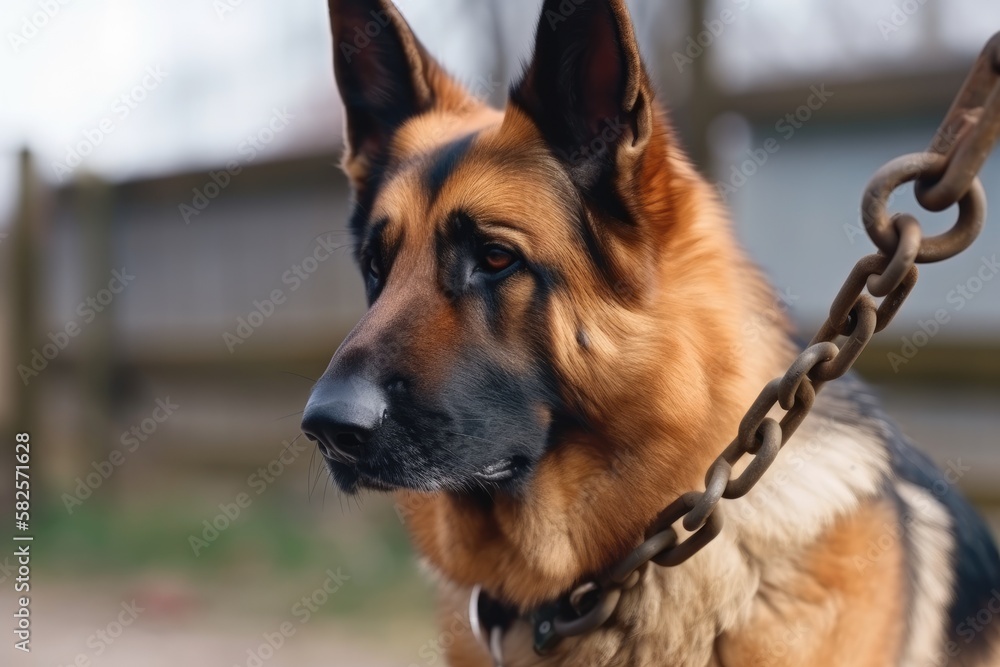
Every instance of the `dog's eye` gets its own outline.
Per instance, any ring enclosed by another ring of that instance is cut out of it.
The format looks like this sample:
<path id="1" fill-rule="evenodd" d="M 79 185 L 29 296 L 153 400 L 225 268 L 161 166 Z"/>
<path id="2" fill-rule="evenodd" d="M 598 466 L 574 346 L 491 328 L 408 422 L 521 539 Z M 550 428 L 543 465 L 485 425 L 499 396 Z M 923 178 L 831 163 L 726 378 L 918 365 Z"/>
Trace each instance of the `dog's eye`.
<path id="1" fill-rule="evenodd" d="M 376 282 L 381 279 L 382 273 L 380 262 L 377 257 L 372 257 L 368 260 L 367 271 L 369 276 Z"/>
<path id="2" fill-rule="evenodd" d="M 495 274 L 501 273 L 516 264 L 518 260 L 517 256 L 511 251 L 503 247 L 495 245 L 490 245 L 484 249 L 480 263 L 480 269 L 486 273 Z"/>

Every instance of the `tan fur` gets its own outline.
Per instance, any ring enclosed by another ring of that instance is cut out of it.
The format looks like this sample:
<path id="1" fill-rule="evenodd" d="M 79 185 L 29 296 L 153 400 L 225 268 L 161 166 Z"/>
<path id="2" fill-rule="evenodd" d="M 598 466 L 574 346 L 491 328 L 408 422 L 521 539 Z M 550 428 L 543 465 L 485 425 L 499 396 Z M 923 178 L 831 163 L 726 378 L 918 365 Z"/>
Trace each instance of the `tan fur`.
<path id="1" fill-rule="evenodd" d="M 723 636 L 719 645 L 719 655 L 723 664 L 786 666 L 823 665 L 850 667 L 879 667 L 892 664 L 900 651 L 904 616 L 903 547 L 897 542 L 869 567 L 859 571 L 855 560 L 882 536 L 886 526 L 896 520 L 893 509 L 883 504 L 867 506 L 849 517 L 842 517 L 801 556 L 799 567 L 782 572 L 778 577 L 763 581 L 746 623 Z"/>
<path id="2" fill-rule="evenodd" d="M 893 664 L 902 646 L 902 549 L 900 545 L 859 577 L 852 559 L 883 531 L 884 522 L 893 520 L 892 509 L 882 505 L 869 505 L 854 516 L 837 521 L 809 550 L 792 560 L 776 554 L 779 565 L 742 612 L 743 620 L 716 640 L 712 628 L 706 633 L 704 619 L 691 620 L 687 609 L 673 607 L 677 601 L 697 606 L 696 599 L 685 600 L 670 588 L 669 574 L 655 570 L 646 575 L 643 593 L 630 594 L 623 605 L 631 619 L 622 624 L 630 631 L 625 635 L 620 628 L 605 628 L 582 640 L 572 642 L 546 661 L 521 646 L 530 644 L 527 626 L 517 626 L 505 646 L 505 664 L 511 667 L 522 665 L 606 664 L 611 665 L 730 665 L 744 667 L 798 667 L 805 665 L 848 667 L 880 667 Z M 450 660 L 457 666 L 489 665 L 488 658 L 469 632 L 461 635 Z M 457 592 L 444 596 L 444 607 L 460 613 L 467 601 Z M 656 636 L 677 638 L 680 646 L 654 640 Z M 660 596 L 668 602 L 665 609 L 651 597 Z M 609 662 L 599 662 L 597 656 L 615 656 Z M 635 641 L 645 635 L 646 642 Z"/>

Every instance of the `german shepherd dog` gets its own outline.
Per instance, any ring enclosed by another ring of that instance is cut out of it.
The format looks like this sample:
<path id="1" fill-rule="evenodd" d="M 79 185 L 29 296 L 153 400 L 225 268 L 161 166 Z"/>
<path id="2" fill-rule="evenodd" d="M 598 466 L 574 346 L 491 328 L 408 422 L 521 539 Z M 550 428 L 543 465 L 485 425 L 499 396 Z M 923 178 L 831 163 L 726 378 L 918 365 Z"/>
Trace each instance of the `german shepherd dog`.
<path id="1" fill-rule="evenodd" d="M 799 351 L 773 291 L 737 243 L 716 193 L 686 158 L 650 85 L 624 0 L 544 0 L 533 57 L 501 112 L 471 95 L 429 55 L 390 0 L 330 0 L 336 77 L 346 110 L 346 172 L 355 194 L 351 224 L 370 308 L 339 348 L 311 393 L 302 429 L 320 447 L 336 485 L 348 495 L 364 490 L 392 492 L 404 508 L 415 547 L 438 585 L 448 664 L 459 667 L 492 665 L 490 652 L 470 631 L 454 632 L 476 586 L 499 603 L 525 614 L 603 572 L 637 546 L 658 512 L 686 491 L 701 489 L 708 466 L 736 434 L 741 417 L 767 382 L 782 374 Z M 530 623 L 515 617 L 500 640 L 505 666 L 975 666 L 1000 664 L 1000 558 L 984 523 L 953 489 L 962 469 L 942 473 L 910 446 L 857 380 L 829 384 L 810 416 L 749 496 L 720 504 L 724 530 L 711 544 L 678 568 L 648 567 L 605 625 L 537 655 Z"/>

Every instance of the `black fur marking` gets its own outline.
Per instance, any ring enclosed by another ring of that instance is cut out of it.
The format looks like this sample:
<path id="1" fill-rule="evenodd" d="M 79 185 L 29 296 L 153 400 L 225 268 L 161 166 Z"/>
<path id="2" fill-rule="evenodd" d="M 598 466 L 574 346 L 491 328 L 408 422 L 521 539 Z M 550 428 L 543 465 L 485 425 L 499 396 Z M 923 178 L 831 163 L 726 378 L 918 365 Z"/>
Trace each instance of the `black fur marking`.
<path id="1" fill-rule="evenodd" d="M 609 285 L 613 284 L 613 271 L 612 266 L 593 227 L 582 205 L 577 212 L 577 228 L 591 261 L 598 270 L 608 281 Z"/>
<path id="2" fill-rule="evenodd" d="M 358 244 L 358 259 L 364 282 L 369 306 L 373 304 L 381 292 L 389 276 L 395 258 L 403 241 L 404 231 L 390 240 L 386 238 L 385 231 L 390 221 L 386 219 L 380 219 L 372 224 L 364 236 L 364 240 Z M 380 266 L 382 274 L 378 280 L 373 279 L 366 262 L 373 260 Z"/>
<path id="3" fill-rule="evenodd" d="M 430 165 L 426 173 L 426 184 L 432 201 L 436 199 L 447 180 L 461 162 L 470 149 L 477 135 L 475 132 L 467 136 L 443 146 L 430 156 Z"/>
<path id="4" fill-rule="evenodd" d="M 439 283 L 448 301 L 458 300 L 468 289 L 468 277 L 471 272 L 475 246 L 475 225 L 468 216 L 460 212 L 455 212 L 449 218 L 443 228 L 437 230 L 435 237 L 435 254 L 438 264 Z"/>
<path id="5" fill-rule="evenodd" d="M 576 216 L 576 229 L 581 242 L 599 277 L 608 291 L 610 297 L 623 303 L 627 303 L 634 298 L 635 290 L 629 287 L 629 283 L 614 265 L 604 247 L 605 239 L 600 238 L 600 233 L 610 234 L 612 230 L 605 230 L 594 227 L 602 223 L 592 221 L 585 210 L 581 205 Z"/>
<path id="6" fill-rule="evenodd" d="M 537 263 L 531 263 L 532 272 L 537 276 L 537 293 L 539 298 L 547 304 L 556 288 L 563 284 L 563 277 L 557 270 Z"/>
<path id="7" fill-rule="evenodd" d="M 594 187 L 586 192 L 587 199 L 599 210 L 610 216 L 616 222 L 635 227 L 636 223 L 627 206 L 619 194 L 613 182 L 614 168 L 613 166 L 608 173 L 596 183 Z"/>
<path id="8" fill-rule="evenodd" d="M 354 203 L 349 222 L 349 228 L 356 241 L 356 259 L 359 259 L 360 242 L 363 238 L 365 228 L 369 221 L 371 211 L 378 193 L 386 178 L 388 167 L 388 158 L 385 152 L 381 152 L 373 157 L 366 181 L 362 190 L 355 192 Z"/>

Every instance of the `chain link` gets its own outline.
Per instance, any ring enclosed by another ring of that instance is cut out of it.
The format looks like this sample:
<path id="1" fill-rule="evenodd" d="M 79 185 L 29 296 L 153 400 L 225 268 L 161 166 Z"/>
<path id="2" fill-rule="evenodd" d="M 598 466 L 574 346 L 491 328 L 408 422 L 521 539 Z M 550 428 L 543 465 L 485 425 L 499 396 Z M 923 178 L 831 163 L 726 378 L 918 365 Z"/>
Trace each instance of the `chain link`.
<path id="1" fill-rule="evenodd" d="M 984 227 L 986 194 L 977 175 L 1000 136 L 1000 32 L 989 41 L 928 150 L 894 159 L 877 171 L 866 189 L 862 206 L 863 223 L 880 253 L 866 256 L 857 263 L 832 304 L 827 320 L 783 376 L 768 383 L 741 421 L 737 436 L 709 468 L 705 478 L 705 490 L 685 493 L 660 513 L 647 531 L 644 542 L 604 576 L 575 588 L 566 598 L 571 615 L 557 615 L 553 624 L 557 636 L 568 637 L 583 634 L 603 625 L 615 611 L 623 592 L 635 586 L 650 563 L 669 568 L 682 564 L 721 533 L 722 519 L 716 510 L 722 499 L 737 499 L 749 493 L 774 462 L 780 450 L 807 417 L 822 386 L 848 373 L 875 334 L 887 328 L 917 283 L 917 264 L 936 262 L 953 257 L 969 247 Z M 959 204 L 958 220 L 948 232 L 925 238 L 918 220 L 908 213 L 888 214 L 889 196 L 901 185 L 914 181 L 919 204 L 933 212 Z M 679 521 L 689 534 L 683 541 L 675 526 Z M 745 458 L 750 460 L 737 478 L 732 475 Z M 769 415 L 776 411 L 785 411 L 780 420 Z"/>
<path id="2" fill-rule="evenodd" d="M 907 155 L 891 161 L 878 170 L 866 190 L 863 207 L 863 219 L 864 225 L 873 241 L 884 254 L 892 256 L 899 242 L 897 231 L 887 211 L 887 203 L 890 194 L 901 185 L 923 178 L 932 179 L 943 179 L 951 164 L 947 156 L 926 152 Z M 929 263 L 942 261 L 951 258 L 969 247 L 982 230 L 985 218 L 986 200 L 985 192 L 979 178 L 973 175 L 958 198 L 953 203 L 959 203 L 959 218 L 955 225 L 946 233 L 923 240 L 916 258 L 917 263 Z"/>
<path id="3" fill-rule="evenodd" d="M 975 179 L 1000 136 L 1000 32 L 990 39 L 969 75 L 927 151 L 947 156 L 947 165 L 941 175 L 921 176 L 916 186 L 917 201 L 926 209 L 934 212 L 945 210 L 961 199 Z"/>

